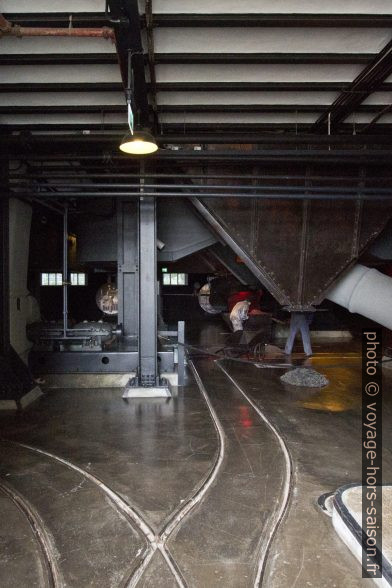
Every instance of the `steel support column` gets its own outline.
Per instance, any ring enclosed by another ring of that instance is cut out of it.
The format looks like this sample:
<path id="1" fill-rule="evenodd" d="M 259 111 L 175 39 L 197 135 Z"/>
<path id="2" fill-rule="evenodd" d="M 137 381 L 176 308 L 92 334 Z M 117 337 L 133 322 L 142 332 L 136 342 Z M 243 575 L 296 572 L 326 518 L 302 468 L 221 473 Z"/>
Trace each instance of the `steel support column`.
<path id="1" fill-rule="evenodd" d="M 178 330 L 177 334 L 178 344 L 178 386 L 183 386 L 185 383 L 185 321 L 178 321 Z"/>
<path id="2" fill-rule="evenodd" d="M 117 275 L 118 297 L 118 321 L 122 326 L 122 331 L 124 336 L 136 342 L 138 331 L 138 231 L 138 205 L 136 201 L 121 201 L 118 203 L 117 212 L 118 258 Z"/>
<path id="3" fill-rule="evenodd" d="M 68 282 L 69 278 L 68 263 L 68 206 L 67 204 L 64 211 L 63 220 L 63 287 L 62 285 L 63 293 L 63 336 L 66 337 L 67 336 L 68 322 Z"/>
<path id="4" fill-rule="evenodd" d="M 133 107 L 136 113 L 140 113 L 140 124 L 143 126 L 149 126 L 149 109 L 147 87 L 145 77 L 145 70 L 140 19 L 138 4 L 137 0 L 109 0 L 110 14 L 112 20 L 115 33 L 117 51 L 119 59 L 123 82 L 124 89 L 126 88 L 128 80 L 127 70 L 128 54 L 130 51 L 132 55 L 132 67 L 134 78 L 134 86 Z"/>
<path id="5" fill-rule="evenodd" d="M 156 257 L 156 203 L 154 197 L 141 197 L 139 203 L 139 369 L 138 373 L 139 383 L 142 387 L 152 387 L 159 384 L 159 377 L 157 365 L 157 296 Z"/>
<path id="6" fill-rule="evenodd" d="M 162 364 L 162 353 L 158 354 L 157 307 L 157 280 L 156 271 L 157 264 L 156 255 L 156 202 L 155 197 L 143 195 L 143 181 L 140 187 L 140 193 L 138 215 L 138 247 L 139 251 L 138 260 L 139 290 L 138 353 L 138 365 L 136 378 L 132 379 L 124 391 L 123 398 L 154 397 L 167 397 L 171 395 L 168 384 L 160 375 L 158 367 L 158 356 L 159 354 Z M 174 358 L 174 352 L 169 352 L 170 357 Z"/>

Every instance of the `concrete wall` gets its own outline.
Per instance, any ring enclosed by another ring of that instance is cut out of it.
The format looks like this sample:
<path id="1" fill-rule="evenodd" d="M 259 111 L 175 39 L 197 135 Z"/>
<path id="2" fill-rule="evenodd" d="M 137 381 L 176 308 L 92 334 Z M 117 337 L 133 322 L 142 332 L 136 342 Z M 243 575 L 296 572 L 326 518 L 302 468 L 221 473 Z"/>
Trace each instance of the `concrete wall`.
<path id="1" fill-rule="evenodd" d="M 28 204 L 17 199 L 10 199 L 9 226 L 10 270 L 10 338 L 11 344 L 24 361 L 27 361 L 27 354 L 31 345 L 26 336 L 26 325 L 31 319 L 34 307 L 34 300 L 29 294 L 27 287 L 27 276 L 28 266 L 30 233 L 32 213 L 32 207 Z"/>

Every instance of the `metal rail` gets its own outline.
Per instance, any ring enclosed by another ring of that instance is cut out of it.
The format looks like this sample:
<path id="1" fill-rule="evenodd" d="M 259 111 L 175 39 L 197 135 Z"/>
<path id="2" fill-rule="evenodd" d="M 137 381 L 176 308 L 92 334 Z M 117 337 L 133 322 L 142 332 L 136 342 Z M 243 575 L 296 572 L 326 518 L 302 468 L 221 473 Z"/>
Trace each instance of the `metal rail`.
<path id="1" fill-rule="evenodd" d="M 260 553 L 259 558 L 257 573 L 254 584 L 254 588 L 259 588 L 262 584 L 269 551 L 277 531 L 281 524 L 288 509 L 292 488 L 292 481 L 294 469 L 290 453 L 287 444 L 277 428 L 272 423 L 256 403 L 240 386 L 237 382 L 222 365 L 222 360 L 215 361 L 215 365 L 221 370 L 252 407 L 273 433 L 277 439 L 283 454 L 285 462 L 285 479 L 282 491 L 282 499 L 276 519 L 274 527 L 268 534 L 267 543 Z"/>
<path id="2" fill-rule="evenodd" d="M 63 580 L 58 569 L 56 554 L 56 550 L 52 542 L 50 534 L 47 531 L 44 524 L 35 510 L 22 495 L 3 481 L 0 485 L 0 492 L 9 498 L 26 518 L 29 524 L 40 549 L 42 556 L 42 563 L 47 575 L 43 584 L 49 588 L 63 588 Z"/>

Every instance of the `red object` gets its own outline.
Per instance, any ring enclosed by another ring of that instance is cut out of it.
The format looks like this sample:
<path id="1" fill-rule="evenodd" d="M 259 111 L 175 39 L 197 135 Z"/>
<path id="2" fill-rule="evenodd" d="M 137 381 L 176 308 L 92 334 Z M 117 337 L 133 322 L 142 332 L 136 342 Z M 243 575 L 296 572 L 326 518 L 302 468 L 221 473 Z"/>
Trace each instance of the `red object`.
<path id="1" fill-rule="evenodd" d="M 248 428 L 252 426 L 254 424 L 250 416 L 248 407 L 244 406 L 240 406 L 240 423 L 244 428 Z"/>
<path id="2" fill-rule="evenodd" d="M 68 37 L 84 37 L 97 38 L 114 39 L 114 33 L 113 29 L 107 27 L 95 28 L 69 28 L 63 27 L 59 28 L 39 27 L 18 27 L 14 26 L 9 30 L 2 34 L 7 34 L 19 37 L 43 36 Z"/>
<path id="3" fill-rule="evenodd" d="M 230 313 L 234 307 L 237 303 L 241 301 L 248 300 L 251 302 L 249 309 L 249 314 L 253 311 L 260 310 L 260 302 L 262 295 L 262 290 L 254 291 L 250 291 L 244 290 L 246 291 L 241 291 L 233 293 L 228 299 L 228 309 Z"/>

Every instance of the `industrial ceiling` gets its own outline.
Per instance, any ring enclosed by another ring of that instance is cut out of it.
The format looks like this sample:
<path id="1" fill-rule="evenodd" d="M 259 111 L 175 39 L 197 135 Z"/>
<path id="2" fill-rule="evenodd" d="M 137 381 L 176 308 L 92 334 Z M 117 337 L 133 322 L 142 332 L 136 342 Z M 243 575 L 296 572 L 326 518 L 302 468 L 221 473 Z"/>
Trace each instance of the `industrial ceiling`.
<path id="1" fill-rule="evenodd" d="M 260 133 L 271 135 L 328 134 L 328 113 L 331 135 L 388 134 L 392 123 L 392 4 L 389 0 L 331 0 L 327 3 L 320 0 L 247 0 L 239 1 L 181 0 L 148 0 L 137 3 L 132 0 L 71 0 L 65 3 L 58 0 L 3 0 L 0 7 L 4 16 L 13 25 L 36 27 L 109 27 L 114 29 L 116 41 L 102 38 L 31 37 L 3 36 L 0 40 L 0 123 L 2 131 L 16 134 L 20 132 L 68 134 L 84 137 L 93 134 L 119 137 L 128 127 L 123 85 L 126 81 L 127 51 L 132 51 L 137 105 L 142 122 L 164 137 L 202 138 L 203 134 Z"/>

